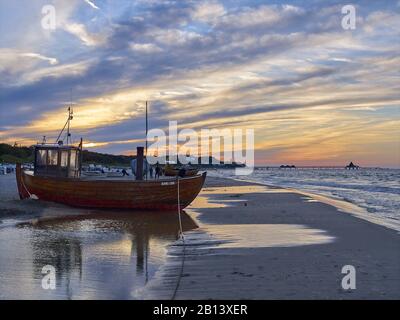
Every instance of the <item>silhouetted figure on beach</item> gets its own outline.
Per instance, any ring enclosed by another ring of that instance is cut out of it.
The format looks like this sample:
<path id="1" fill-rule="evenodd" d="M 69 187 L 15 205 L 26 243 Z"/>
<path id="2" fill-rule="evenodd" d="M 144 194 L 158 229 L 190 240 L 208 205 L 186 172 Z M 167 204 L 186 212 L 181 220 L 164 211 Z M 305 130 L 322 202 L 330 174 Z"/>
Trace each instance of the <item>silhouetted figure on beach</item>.
<path id="1" fill-rule="evenodd" d="M 160 178 L 161 170 L 161 169 L 158 162 L 156 163 L 155 172 L 155 179 L 156 179 Z"/>
<path id="2" fill-rule="evenodd" d="M 149 169 L 150 177 L 153 178 L 153 168 L 151 165 Z"/>
<path id="3" fill-rule="evenodd" d="M 185 177 L 186 173 L 186 169 L 183 167 L 179 170 L 178 175 L 178 176 L 182 178 Z"/>

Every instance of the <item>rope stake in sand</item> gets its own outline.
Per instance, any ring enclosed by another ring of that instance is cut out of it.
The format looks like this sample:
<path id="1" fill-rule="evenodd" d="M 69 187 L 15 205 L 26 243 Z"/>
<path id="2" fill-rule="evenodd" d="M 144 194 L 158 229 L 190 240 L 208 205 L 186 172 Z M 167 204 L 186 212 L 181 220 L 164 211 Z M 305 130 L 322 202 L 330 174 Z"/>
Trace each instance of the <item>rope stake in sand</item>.
<path id="1" fill-rule="evenodd" d="M 178 204 L 177 202 L 178 208 L 179 226 L 180 230 L 178 231 L 180 231 L 179 236 L 183 238 L 183 234 L 181 218 L 180 201 L 180 188 L 179 175 L 177 178 L 177 198 Z"/>
<path id="2" fill-rule="evenodd" d="M 177 291 L 179 287 L 181 278 L 183 273 L 185 257 L 185 244 L 182 226 L 181 216 L 180 203 L 180 190 L 179 175 L 177 178 L 177 201 L 179 224 L 179 237 L 182 241 L 183 246 L 182 261 L 181 269 L 179 274 L 177 283 L 173 294 L 171 300 L 174 300 L 176 296 Z"/>

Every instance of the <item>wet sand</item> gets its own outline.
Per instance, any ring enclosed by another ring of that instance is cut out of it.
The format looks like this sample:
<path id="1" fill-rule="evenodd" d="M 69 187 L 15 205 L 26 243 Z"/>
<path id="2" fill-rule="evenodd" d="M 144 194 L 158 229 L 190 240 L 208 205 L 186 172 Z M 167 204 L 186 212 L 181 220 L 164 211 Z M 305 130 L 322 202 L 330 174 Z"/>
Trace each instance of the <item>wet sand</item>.
<path id="1" fill-rule="evenodd" d="M 91 210 L 69 207 L 53 203 L 36 200 L 18 200 L 15 178 L 12 174 L 0 178 L 0 299 L 141 299 L 135 292 L 145 286 L 166 259 L 167 247 L 178 239 L 179 229 L 177 212 L 137 212 L 106 210 Z M 54 290 L 47 290 L 42 287 L 43 272 L 42 268 L 49 265 L 54 267 L 56 285 Z M 182 225 L 184 232 L 199 227 L 187 214 L 182 214 Z"/>
<path id="2" fill-rule="evenodd" d="M 187 212 L 198 220 L 201 228 L 185 233 L 185 244 L 178 242 L 170 248 L 168 262 L 159 271 L 142 293 L 143 298 L 152 299 L 354 299 L 400 299 L 400 236 L 398 232 L 362 219 L 347 212 L 355 208 L 351 204 L 342 203 L 340 210 L 324 201 L 340 205 L 339 201 L 333 201 L 278 188 L 259 186 L 249 183 L 217 178 L 207 178 L 207 187 Z M 344 290 L 341 285 L 344 275 L 341 271 L 344 265 L 353 265 L 356 270 L 356 289 Z"/>

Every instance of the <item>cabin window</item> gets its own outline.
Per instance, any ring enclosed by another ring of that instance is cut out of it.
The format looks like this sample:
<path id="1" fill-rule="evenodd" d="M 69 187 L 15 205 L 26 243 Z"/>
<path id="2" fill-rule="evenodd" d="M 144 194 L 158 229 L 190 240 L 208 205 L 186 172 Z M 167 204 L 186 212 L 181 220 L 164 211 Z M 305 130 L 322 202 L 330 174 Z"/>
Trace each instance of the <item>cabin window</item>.
<path id="1" fill-rule="evenodd" d="M 43 148 L 45 147 L 38 146 L 36 150 L 35 156 L 36 160 L 34 171 L 34 175 L 39 175 L 61 177 L 80 177 L 80 151 L 75 148 L 69 148 L 49 147 Z"/>
<path id="2" fill-rule="evenodd" d="M 53 166 L 57 166 L 58 162 L 58 150 L 48 150 L 48 165 Z"/>
<path id="3" fill-rule="evenodd" d="M 71 168 L 75 168 L 76 166 L 76 152 L 75 150 L 71 150 L 70 159 L 70 166 Z"/>
<path id="4" fill-rule="evenodd" d="M 60 162 L 60 166 L 63 167 L 67 167 L 68 165 L 68 151 L 61 151 Z"/>
<path id="5" fill-rule="evenodd" d="M 43 166 L 47 164 L 47 150 L 38 150 L 37 155 L 37 165 L 43 165 Z"/>

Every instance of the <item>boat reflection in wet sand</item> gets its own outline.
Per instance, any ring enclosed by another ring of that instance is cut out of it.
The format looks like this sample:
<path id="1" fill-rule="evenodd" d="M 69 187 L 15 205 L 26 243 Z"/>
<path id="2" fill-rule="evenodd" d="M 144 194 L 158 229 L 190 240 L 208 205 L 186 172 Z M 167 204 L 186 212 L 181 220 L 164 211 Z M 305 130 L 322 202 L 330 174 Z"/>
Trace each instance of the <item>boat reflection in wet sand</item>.
<path id="1" fill-rule="evenodd" d="M 99 250 L 104 251 L 107 243 L 113 243 L 118 242 L 122 235 L 128 236 L 129 242 L 132 252 L 127 255 L 136 256 L 137 273 L 143 271 L 146 255 L 150 249 L 150 242 L 156 245 L 157 241 L 167 240 L 174 241 L 179 238 L 179 226 L 176 213 L 146 212 L 136 211 L 133 215 L 127 212 L 115 212 L 106 211 L 90 214 L 44 219 L 20 224 L 19 227 L 40 231 L 44 235 L 51 231 L 52 236 L 35 236 L 33 243 L 34 262 L 39 266 L 39 274 L 42 266 L 48 264 L 56 266 L 58 270 L 68 271 L 71 267 L 68 261 L 62 261 L 62 257 L 75 257 L 71 264 L 81 267 L 82 257 L 82 242 L 89 242 L 92 247 L 99 245 L 104 248 Z M 199 227 L 190 216 L 182 212 L 181 219 L 183 232 L 195 229 Z M 70 248 L 74 249 L 75 255 L 65 254 Z M 114 252 L 114 255 L 126 255 L 127 253 Z"/>
<path id="2" fill-rule="evenodd" d="M 167 254 L 166 247 L 179 237 L 179 226 L 176 212 L 138 211 L 134 214 L 124 211 L 101 210 L 90 214 L 45 219 L 21 224 L 13 233 L 13 239 L 9 249 L 14 253 L 9 256 L 15 263 L 0 264 L 3 269 L 3 276 L 9 280 L 3 284 L 2 291 L 8 293 L 3 297 L 23 299 L 42 298 L 46 299 L 67 298 L 131 299 L 134 291 L 143 287 L 159 268 Z M 46 264 L 56 267 L 57 286 L 56 290 L 43 290 L 41 286 L 42 269 Z M 182 212 L 181 219 L 183 232 L 199 228 L 189 215 Z M 5 229 L 0 229 L 0 242 L 8 237 Z M 17 262 L 19 271 L 15 272 Z"/>

